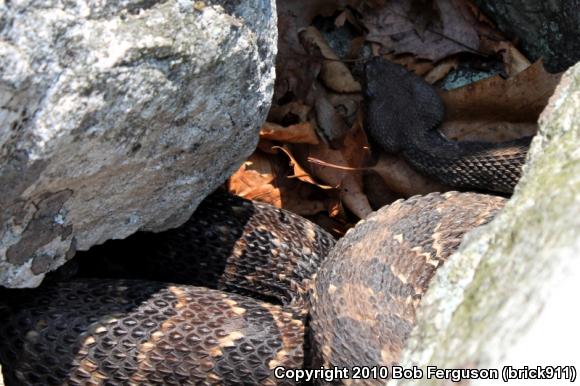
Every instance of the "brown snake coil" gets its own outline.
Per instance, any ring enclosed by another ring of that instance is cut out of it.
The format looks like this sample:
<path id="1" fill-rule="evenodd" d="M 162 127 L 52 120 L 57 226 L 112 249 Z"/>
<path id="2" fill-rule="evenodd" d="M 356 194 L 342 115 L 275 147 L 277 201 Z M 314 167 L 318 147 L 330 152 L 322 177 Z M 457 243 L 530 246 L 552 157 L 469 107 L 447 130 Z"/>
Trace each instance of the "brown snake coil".
<path id="1" fill-rule="evenodd" d="M 310 280 L 323 258 L 334 244 L 333 237 L 311 222 L 289 212 L 266 205 L 219 193 L 207 198 L 188 222 L 176 229 L 157 234 L 143 233 L 98 249 L 89 256 L 78 256 L 82 264 L 81 276 L 131 276 L 131 280 L 107 279 L 80 279 L 54 284 L 47 284 L 36 290 L 7 290 L 0 293 L 0 359 L 7 385 L 256 385 L 293 384 L 275 379 L 271 370 L 277 366 L 301 367 L 303 362 L 304 325 L 306 293 Z M 117 265 L 108 269 L 108 257 Z M 177 282 L 197 285 L 170 284 Z"/>
<path id="2" fill-rule="evenodd" d="M 310 343 L 312 366 L 390 365 L 397 362 L 399 353 L 414 323 L 415 310 L 434 272 L 456 248 L 465 232 L 490 220 L 503 203 L 504 199 L 471 193 L 448 193 L 416 197 L 385 207 L 358 225 L 339 242 L 324 262 L 313 286 L 311 279 L 334 242 L 328 234 L 315 225 L 295 215 L 269 206 L 218 194 L 206 199 L 192 219 L 179 228 L 160 234 L 142 234 L 127 242 L 128 259 L 114 259 L 120 271 L 133 272 L 146 279 L 93 279 L 81 278 L 54 284 L 47 283 L 37 290 L 5 290 L 0 293 L 0 360 L 7 385 L 255 385 L 294 384 L 291 380 L 276 379 L 273 374 L 275 367 L 301 368 L 303 363 L 305 343 Z M 310 341 L 304 342 L 309 287 L 313 288 Z M 97 265 L 92 261 L 80 273 L 90 275 Z M 186 282 L 205 285 L 167 284 L 161 281 Z"/>
<path id="3" fill-rule="evenodd" d="M 377 211 L 348 232 L 336 245 L 322 264 L 316 279 L 311 311 L 311 342 L 315 356 L 313 366 L 336 366 L 349 368 L 353 366 L 390 366 L 398 363 L 400 353 L 415 323 L 415 311 L 435 272 L 458 247 L 464 234 L 474 228 L 490 221 L 503 206 L 505 199 L 481 194 L 449 192 L 444 194 L 435 193 L 398 201 Z M 377 381 L 358 382 L 362 384 L 376 385 Z"/>

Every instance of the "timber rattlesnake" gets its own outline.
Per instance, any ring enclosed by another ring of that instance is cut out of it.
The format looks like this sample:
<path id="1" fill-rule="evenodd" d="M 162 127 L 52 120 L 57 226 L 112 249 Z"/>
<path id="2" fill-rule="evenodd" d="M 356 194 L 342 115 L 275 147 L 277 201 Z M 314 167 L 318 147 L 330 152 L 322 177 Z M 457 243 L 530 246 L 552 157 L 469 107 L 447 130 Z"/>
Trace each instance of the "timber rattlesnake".
<path id="1" fill-rule="evenodd" d="M 7 385 L 116 385 L 137 384 L 160 385 L 203 385 L 207 384 L 252 385 L 294 384 L 289 380 L 275 379 L 275 367 L 298 368 L 303 366 L 305 342 L 312 349 L 308 366 L 390 365 L 395 363 L 414 322 L 415 310 L 434 272 L 458 245 L 465 232 L 490 220 L 505 199 L 480 194 L 451 192 L 411 198 L 383 208 L 348 233 L 321 263 L 334 242 L 330 235 L 305 219 L 273 207 L 219 194 L 208 198 L 192 218 L 180 228 L 160 234 L 144 234 L 127 245 L 140 252 L 119 265 L 128 264 L 147 279 L 80 279 L 44 285 L 35 290 L 5 290 L 0 295 L 0 357 Z M 321 262 L 312 300 L 311 340 L 304 342 L 308 302 L 307 290 Z M 161 282 L 171 276 L 178 281 L 197 281 L 206 287 Z M 268 302 L 245 296 L 257 293 L 269 298 Z"/>
<path id="2" fill-rule="evenodd" d="M 209 197 L 184 226 L 159 234 L 142 234 L 118 244 L 115 253 L 103 247 L 93 251 L 117 268 L 98 272 L 103 260 L 84 258 L 88 263 L 80 273 L 101 278 L 79 278 L 58 283 L 47 283 L 35 290 L 1 290 L 0 295 L 0 360 L 7 385 L 118 385 L 137 384 L 160 385 L 254 385 L 295 384 L 291 380 L 275 378 L 273 370 L 279 366 L 290 368 L 326 366 L 394 365 L 415 322 L 415 311 L 435 271 L 457 247 L 464 233 L 491 220 L 506 199 L 479 194 L 450 192 L 396 201 L 360 223 L 333 247 L 334 239 L 315 224 L 283 210 L 218 193 Z M 366 125 L 372 136 L 389 151 L 401 151 L 412 164 L 430 174 L 438 174 L 445 183 L 508 192 L 519 178 L 523 148 L 473 143 L 466 145 L 451 144 L 434 131 L 443 116 L 442 106 L 434 91 L 405 72 L 376 58 L 367 65 L 366 76 L 383 78 L 366 82 L 367 115 Z M 383 89 L 392 82 L 402 87 L 399 94 L 390 94 Z M 420 107 L 407 112 L 412 118 L 402 116 L 411 103 L 419 103 Z M 431 144 L 441 142 L 443 153 L 432 149 Z M 496 154 L 493 160 L 480 157 Z M 309 318 L 308 339 L 304 339 Z"/>

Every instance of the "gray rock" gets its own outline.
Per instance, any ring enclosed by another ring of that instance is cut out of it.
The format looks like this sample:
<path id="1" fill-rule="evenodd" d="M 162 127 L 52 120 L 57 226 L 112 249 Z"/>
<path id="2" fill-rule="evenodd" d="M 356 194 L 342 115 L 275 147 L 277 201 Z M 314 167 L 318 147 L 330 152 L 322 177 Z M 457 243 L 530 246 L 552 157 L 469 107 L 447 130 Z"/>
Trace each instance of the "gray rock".
<path id="1" fill-rule="evenodd" d="M 580 60 L 580 41 L 578 37 L 580 33 L 580 0 L 560 0 L 556 1 L 536 0 L 477 0 L 478 5 L 487 13 L 510 38 L 514 38 L 520 41 L 522 50 L 534 61 L 543 57 L 547 68 L 553 72 L 563 71 Z"/>
<path id="2" fill-rule="evenodd" d="M 123 238 L 139 229 L 157 231 L 180 225 L 188 218 L 203 198 L 227 178 L 255 148 L 260 127 L 268 110 L 272 94 L 277 34 L 274 0 L 216 1 L 167 0 L 73 1 L 46 0 L 41 2 L 1 2 L 0 8 L 0 286 L 25 287 L 38 285 L 46 272 L 55 269 L 78 250 L 83 250 L 112 238 Z"/>
<path id="3" fill-rule="evenodd" d="M 564 337 L 553 346 L 559 351 L 563 351 L 569 346 L 575 354 L 563 357 L 567 362 L 553 362 L 555 357 L 545 352 L 541 363 L 528 362 L 527 365 L 569 365 L 580 356 L 577 343 L 579 335 L 576 323 L 568 330 L 563 330 L 572 316 L 569 308 L 575 307 L 577 292 L 557 292 L 558 299 L 549 294 L 559 283 L 575 283 L 575 288 L 580 290 L 580 153 L 578 146 L 580 142 L 580 63 L 566 73 L 540 119 L 540 132 L 533 142 L 524 175 L 513 196 L 503 211 L 491 223 L 468 234 L 461 247 L 437 273 L 422 301 L 417 317 L 417 323 L 403 355 L 402 366 L 438 366 L 443 368 L 486 367 L 497 367 L 514 343 L 521 339 L 534 342 L 535 354 L 542 354 L 543 347 L 537 345 L 538 331 L 535 337 L 525 334 L 543 308 L 556 309 L 552 304 L 565 302 L 568 306 L 559 308 L 560 315 L 550 317 L 557 323 L 543 328 L 551 332 L 544 340 L 559 336 Z M 406 381 L 399 384 L 441 384 L 437 381 L 424 379 L 419 382 Z"/>

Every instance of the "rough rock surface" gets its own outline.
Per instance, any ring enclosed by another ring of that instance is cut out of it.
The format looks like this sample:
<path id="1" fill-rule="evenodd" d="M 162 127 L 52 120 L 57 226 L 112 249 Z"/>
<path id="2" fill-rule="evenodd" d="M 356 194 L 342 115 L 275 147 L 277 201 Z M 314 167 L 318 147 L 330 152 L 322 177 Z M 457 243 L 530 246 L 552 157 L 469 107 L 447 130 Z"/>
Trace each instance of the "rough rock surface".
<path id="1" fill-rule="evenodd" d="M 565 74 L 554 96 L 540 118 L 540 133 L 533 141 L 528 164 L 513 197 L 495 220 L 469 234 L 460 248 L 437 273 L 423 300 L 417 316 L 417 325 L 408 341 L 402 362 L 404 366 L 419 366 L 434 365 L 445 368 L 486 367 L 497 367 L 513 344 L 520 339 L 536 342 L 538 337 L 527 337 L 526 332 L 543 308 L 557 302 L 575 307 L 576 292 L 558 293 L 566 299 L 555 299 L 549 294 L 556 285 L 568 281 L 578 283 L 579 277 L 570 276 L 571 271 L 580 276 L 580 199 L 580 63 Z M 567 337 L 555 346 L 559 352 L 570 348 L 575 354 L 567 357 L 568 361 L 580 358 L 577 325 L 566 331 L 561 331 L 567 319 L 571 319 L 570 311 L 563 307 L 556 324 L 544 329 Z M 541 365 L 571 365 L 567 362 L 555 363 L 548 354 Z M 428 381 L 424 379 L 419 382 L 407 381 L 400 384 L 441 384 L 435 380 Z M 543 348 L 533 343 L 534 351 L 541 352 Z"/>
<path id="2" fill-rule="evenodd" d="M 41 2 L 0 2 L 0 285 L 12 287 L 37 286 L 46 272 L 60 265 L 77 250 L 83 250 L 111 238 L 123 238 L 139 229 L 158 231 L 179 225 L 189 217 L 201 200 L 227 178 L 254 149 L 272 96 L 277 33 L 274 0 L 213 1 L 169 0 L 75 1 L 46 0 Z"/>
<path id="3" fill-rule="evenodd" d="M 501 30 L 505 32 L 511 37 L 520 41 L 523 51 L 534 61 L 544 56 L 546 66 L 550 71 L 555 72 L 563 71 L 580 60 L 580 40 L 578 36 L 580 32 L 580 0 L 560 0 L 556 1 L 536 0 L 477 0 L 478 5 L 497 23 Z"/>

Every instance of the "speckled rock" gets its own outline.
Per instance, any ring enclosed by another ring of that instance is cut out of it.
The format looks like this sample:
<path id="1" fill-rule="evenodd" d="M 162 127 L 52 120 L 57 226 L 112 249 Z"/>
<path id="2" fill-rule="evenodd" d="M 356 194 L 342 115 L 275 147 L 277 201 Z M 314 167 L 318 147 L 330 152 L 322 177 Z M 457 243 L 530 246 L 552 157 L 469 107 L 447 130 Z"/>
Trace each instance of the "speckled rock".
<path id="1" fill-rule="evenodd" d="M 422 301 L 417 317 L 417 325 L 407 343 L 402 362 L 404 366 L 420 366 L 433 365 L 445 368 L 486 367 L 498 368 L 501 364 L 508 364 L 504 358 L 516 342 L 528 342 L 528 352 L 536 357 L 527 362 L 520 356 L 520 365 L 570 365 L 580 357 L 580 334 L 577 327 L 580 320 L 569 308 L 576 303 L 577 294 L 580 290 L 580 140 L 580 63 L 565 74 L 554 96 L 540 118 L 540 132 L 533 142 L 525 172 L 511 200 L 494 221 L 468 234 L 461 247 L 437 273 Z M 530 335 L 525 334 L 544 308 L 560 314 L 540 316 L 553 324 L 544 324 L 542 330 L 532 329 Z M 419 381 L 406 381 L 399 384 L 440 384 L 441 381 L 423 379 Z M 566 283 L 571 284 L 566 291 L 551 291 Z M 552 341 L 551 349 L 538 345 L 542 341 Z M 569 305 L 562 307 L 551 307 L 558 304 Z"/>
<path id="2" fill-rule="evenodd" d="M 477 0 L 478 5 L 497 23 L 501 30 L 508 34 L 510 38 L 519 41 L 522 49 L 533 62 L 543 56 L 547 68 L 553 72 L 563 71 L 580 60 L 580 40 L 578 36 L 580 32 L 580 0 L 559 0 L 555 1 L 537 0 Z"/>
<path id="3" fill-rule="evenodd" d="M 227 178 L 255 148 L 260 127 L 268 110 L 272 94 L 277 34 L 274 0 L 212 1 L 169 0 L 138 1 L 54 0 L 0 2 L 0 183 L 0 286 L 27 287 L 38 285 L 46 272 L 55 269 L 76 252 L 112 238 L 122 238 L 140 229 L 158 231 L 180 225 L 189 217 L 201 200 Z"/>

